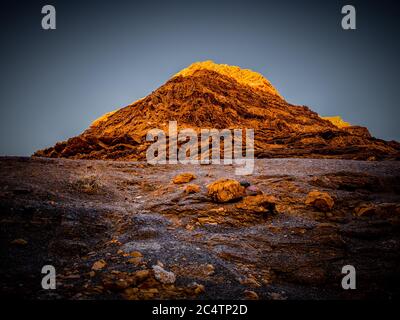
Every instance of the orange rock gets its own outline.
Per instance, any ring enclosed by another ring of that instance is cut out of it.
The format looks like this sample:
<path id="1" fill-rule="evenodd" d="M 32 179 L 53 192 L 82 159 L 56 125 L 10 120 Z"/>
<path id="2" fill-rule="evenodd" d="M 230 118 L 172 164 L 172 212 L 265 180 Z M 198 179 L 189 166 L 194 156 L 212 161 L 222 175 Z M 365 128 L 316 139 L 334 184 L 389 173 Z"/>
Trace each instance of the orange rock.
<path id="1" fill-rule="evenodd" d="M 173 179 L 173 183 L 176 184 L 180 184 L 187 183 L 195 179 L 197 177 L 194 174 L 190 173 L 183 173 L 178 175 Z"/>
<path id="2" fill-rule="evenodd" d="M 137 251 L 134 251 L 129 254 L 129 255 L 133 257 L 143 257 L 143 254 L 141 252 Z"/>
<path id="3" fill-rule="evenodd" d="M 208 192 L 208 196 L 212 198 L 213 201 L 222 203 L 231 201 L 239 199 L 243 197 L 245 193 L 245 188 L 241 186 L 239 182 L 235 180 L 231 179 L 221 179 L 212 183 L 207 186 Z"/>
<path id="4" fill-rule="evenodd" d="M 257 293 L 253 291 L 247 290 L 245 292 L 244 290 L 245 299 L 250 300 L 259 300 L 259 297 Z"/>
<path id="5" fill-rule="evenodd" d="M 246 278 L 241 280 L 240 282 L 241 284 L 257 288 L 257 287 L 261 287 L 261 284 L 252 276 L 250 276 Z"/>
<path id="6" fill-rule="evenodd" d="M 332 124 L 339 128 L 342 128 L 351 126 L 351 124 L 347 122 L 346 122 L 339 116 L 326 117 L 328 116 L 324 117 L 321 117 L 322 119 L 330 121 Z"/>
<path id="7" fill-rule="evenodd" d="M 371 216 L 377 213 L 377 207 L 373 204 L 363 204 L 354 209 L 354 215 L 359 217 L 364 216 Z"/>
<path id="8" fill-rule="evenodd" d="M 27 245 L 28 242 L 24 239 L 23 239 L 19 238 L 21 239 L 16 239 L 11 242 L 11 244 L 16 245 L 24 246 Z"/>
<path id="9" fill-rule="evenodd" d="M 321 192 L 317 190 L 313 190 L 308 194 L 306 199 L 305 202 L 306 205 L 310 205 L 319 210 L 325 212 L 329 211 L 333 208 L 334 204 L 334 200 L 332 198 L 329 194 L 325 192 Z"/>
<path id="10" fill-rule="evenodd" d="M 106 265 L 106 263 L 103 259 L 98 261 L 97 261 L 93 264 L 92 269 L 92 270 L 96 270 L 95 271 L 103 269 Z"/>

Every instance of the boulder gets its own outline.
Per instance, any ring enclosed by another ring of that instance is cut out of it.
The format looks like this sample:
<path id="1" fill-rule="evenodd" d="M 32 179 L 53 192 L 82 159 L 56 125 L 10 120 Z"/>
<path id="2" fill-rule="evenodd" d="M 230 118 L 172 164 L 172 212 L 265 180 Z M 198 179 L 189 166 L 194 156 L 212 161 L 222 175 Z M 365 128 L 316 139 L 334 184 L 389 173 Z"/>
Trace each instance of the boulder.
<path id="1" fill-rule="evenodd" d="M 334 201 L 332 197 L 327 193 L 325 192 L 321 192 L 317 190 L 313 190 L 308 194 L 306 199 L 305 202 L 306 205 L 310 205 L 320 211 L 326 212 L 330 211 L 333 207 L 334 205 Z"/>
<path id="2" fill-rule="evenodd" d="M 238 181 L 231 179 L 221 179 L 212 183 L 207 186 L 208 195 L 212 200 L 216 202 L 221 203 L 237 200 L 243 197 L 245 193 L 245 189 Z"/>

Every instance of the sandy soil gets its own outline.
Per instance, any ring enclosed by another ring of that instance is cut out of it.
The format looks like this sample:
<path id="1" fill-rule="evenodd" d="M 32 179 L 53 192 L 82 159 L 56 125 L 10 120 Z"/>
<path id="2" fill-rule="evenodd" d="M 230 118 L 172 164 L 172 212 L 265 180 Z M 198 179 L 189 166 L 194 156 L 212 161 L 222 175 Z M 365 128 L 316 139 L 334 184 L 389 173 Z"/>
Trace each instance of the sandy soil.
<path id="1" fill-rule="evenodd" d="M 39 299 L 210 299 L 242 299 L 248 297 L 264 299 L 351 299 L 370 298 L 389 299 L 399 297 L 400 225 L 400 162 L 376 162 L 341 160 L 271 159 L 257 160 L 255 174 L 247 177 L 236 177 L 232 166 L 206 166 L 178 165 L 153 166 L 139 162 L 102 161 L 3 157 L 0 161 L 0 295 Z M 264 194 L 274 195 L 278 200 L 275 214 L 238 210 L 237 203 L 215 204 L 207 197 L 206 185 L 218 179 L 229 177 L 256 185 Z M 314 189 L 330 193 L 335 202 L 334 209 L 326 214 L 304 204 L 307 193 Z M 357 290 L 343 290 L 341 286 L 341 267 L 348 264 L 354 265 L 357 271 Z M 57 270 L 57 290 L 41 289 L 41 267 L 46 264 L 52 264 Z M 176 185 L 171 182 L 176 175 L 184 172 L 192 172 L 198 177 L 190 183 L 200 185 L 200 193 L 188 194 L 184 192 L 185 185 Z M 176 276 L 175 284 L 165 284 L 155 278 L 152 266 L 158 264 Z M 360 218 L 353 213 L 362 205 L 380 208 Z M 92 269 L 95 263 L 102 260 L 102 268 Z"/>

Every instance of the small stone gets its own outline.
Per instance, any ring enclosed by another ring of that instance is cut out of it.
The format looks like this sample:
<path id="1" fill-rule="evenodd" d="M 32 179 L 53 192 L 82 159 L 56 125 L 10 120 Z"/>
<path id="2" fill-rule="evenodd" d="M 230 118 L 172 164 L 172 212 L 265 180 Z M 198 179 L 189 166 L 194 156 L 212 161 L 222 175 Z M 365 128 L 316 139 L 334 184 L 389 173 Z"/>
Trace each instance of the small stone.
<path id="1" fill-rule="evenodd" d="M 253 291 L 247 290 L 245 292 L 244 290 L 245 299 L 250 300 L 259 300 L 259 297 L 257 293 Z"/>
<path id="2" fill-rule="evenodd" d="M 137 251 L 134 251 L 129 254 L 131 257 L 143 257 L 143 254 L 141 252 Z"/>
<path id="3" fill-rule="evenodd" d="M 237 200 L 243 197 L 245 193 L 245 189 L 238 181 L 231 179 L 221 179 L 212 183 L 207 186 L 208 192 L 208 196 L 212 198 L 213 201 L 221 203 Z"/>
<path id="4" fill-rule="evenodd" d="M 371 216 L 375 214 L 376 214 L 377 209 L 375 205 L 371 204 L 362 204 L 354 210 L 354 215 L 359 217 L 364 216 Z"/>
<path id="5" fill-rule="evenodd" d="M 103 269 L 106 265 L 106 263 L 103 259 L 98 261 L 97 261 L 93 264 L 92 269 L 92 270 L 96 270 L 95 271 Z"/>
<path id="6" fill-rule="evenodd" d="M 11 244 L 15 245 L 24 246 L 28 244 L 28 243 L 25 239 L 19 238 L 21 239 L 16 239 L 11 242 Z"/>
<path id="7" fill-rule="evenodd" d="M 214 266 L 211 264 L 207 264 L 205 267 L 205 274 L 208 276 L 214 274 L 215 270 Z"/>
<path id="8" fill-rule="evenodd" d="M 152 267 L 153 269 L 155 278 L 159 281 L 164 284 L 171 284 L 175 282 L 176 280 L 175 274 L 172 272 L 167 271 L 158 265 L 156 265 Z"/>
<path id="9" fill-rule="evenodd" d="M 257 287 L 261 287 L 261 284 L 252 276 L 250 276 L 240 281 L 241 284 L 246 285 L 257 288 Z"/>
<path id="10" fill-rule="evenodd" d="M 197 178 L 196 177 L 194 174 L 190 173 L 183 173 L 178 175 L 173 179 L 173 183 L 176 184 L 180 184 L 187 183 Z"/>
<path id="11" fill-rule="evenodd" d="M 262 193 L 262 192 L 257 186 L 253 185 L 252 185 L 246 188 L 246 195 L 252 196 L 261 195 Z"/>
<path id="12" fill-rule="evenodd" d="M 189 184 L 191 185 L 187 185 L 184 191 L 185 193 L 190 194 L 196 193 L 200 192 L 200 186 L 199 186 L 195 184 Z"/>
<path id="13" fill-rule="evenodd" d="M 113 239 L 108 243 L 113 244 L 121 245 L 119 244 L 121 244 L 117 239 Z"/>
<path id="14" fill-rule="evenodd" d="M 334 205 L 334 201 L 331 196 L 327 193 L 325 192 L 321 192 L 317 190 L 312 190 L 307 196 L 305 203 L 307 205 L 312 205 L 312 206 L 320 211 L 326 212 L 331 210 L 332 209 Z"/>

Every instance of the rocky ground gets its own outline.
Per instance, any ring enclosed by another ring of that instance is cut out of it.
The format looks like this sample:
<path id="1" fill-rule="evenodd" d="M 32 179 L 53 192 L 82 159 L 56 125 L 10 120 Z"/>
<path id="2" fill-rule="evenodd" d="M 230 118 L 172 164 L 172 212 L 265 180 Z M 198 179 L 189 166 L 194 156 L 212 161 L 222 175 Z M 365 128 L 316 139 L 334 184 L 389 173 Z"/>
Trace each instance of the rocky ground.
<path id="1" fill-rule="evenodd" d="M 400 163 L 393 161 L 377 162 L 373 161 L 286 159 L 257 160 L 254 174 L 247 177 L 236 177 L 232 166 L 159 165 L 152 166 L 142 162 L 130 162 L 0 157 L 0 280 L 1 296 L 40 299 L 312 299 L 390 299 L 399 297 L 400 217 Z M 264 194 L 218 202 L 221 198 L 208 194 L 207 185 L 221 178 L 236 179 L 253 194 Z M 57 273 L 57 290 L 41 289 L 42 265 L 53 264 Z M 342 265 L 354 265 L 357 272 L 357 290 L 341 289 Z M 172 180 L 182 173 L 192 173 L 183 179 Z"/>

